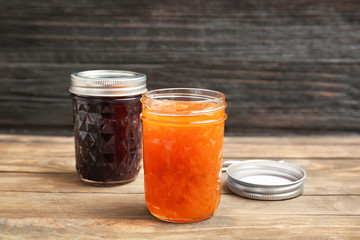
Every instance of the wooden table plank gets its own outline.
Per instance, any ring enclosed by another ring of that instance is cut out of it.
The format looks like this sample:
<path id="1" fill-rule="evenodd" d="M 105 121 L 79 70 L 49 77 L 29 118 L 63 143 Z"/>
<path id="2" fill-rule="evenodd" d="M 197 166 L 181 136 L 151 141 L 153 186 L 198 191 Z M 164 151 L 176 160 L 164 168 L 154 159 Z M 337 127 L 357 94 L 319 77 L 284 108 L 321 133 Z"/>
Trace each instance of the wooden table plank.
<path id="1" fill-rule="evenodd" d="M 242 198 L 230 193 L 224 184 L 221 203 L 213 218 L 193 224 L 169 224 L 153 218 L 147 210 L 144 198 L 143 179 L 143 170 L 136 181 L 125 185 L 108 188 L 90 186 L 80 182 L 75 171 L 73 138 L 69 137 L 28 136 L 24 135 L 0 135 L 0 239 L 129 239 L 241 239 L 356 239 L 360 239 L 360 156 L 359 152 L 360 136 L 338 137 L 225 137 L 224 160 L 268 157 L 273 158 L 281 158 L 301 166 L 308 172 L 303 195 L 286 201 L 259 201 Z M 226 176 L 223 172 L 223 185 L 226 181 Z"/>
<path id="2" fill-rule="evenodd" d="M 27 218 L 31 217 L 52 218 L 70 218 L 75 216 L 83 218 L 143 219 L 149 219 L 149 213 L 146 207 L 144 194 L 127 194 L 105 193 L 48 193 L 26 192 L 2 192 L 0 199 L 1 204 L 0 209 L 0 217 L 8 217 Z M 328 216 L 335 215 L 360 216 L 360 196 L 303 196 L 285 201 L 257 201 L 249 199 L 241 198 L 233 194 L 223 194 L 221 203 L 216 214 L 222 216 L 261 215 L 321 215 Z"/>
<path id="3" fill-rule="evenodd" d="M 348 137 L 237 137 L 225 137 L 224 142 L 224 158 L 244 159 L 251 158 L 269 158 L 273 159 L 282 158 L 299 158 L 306 159 L 319 158 L 323 159 L 344 158 L 360 158 L 360 136 L 350 136 Z M 72 137 L 26 136 L 28 135 L 0 135 L 0 171 L 35 172 L 47 172 L 51 173 L 58 172 L 68 172 L 73 171 L 75 165 L 74 160 L 74 146 Z"/>
<path id="4" fill-rule="evenodd" d="M 305 234 L 308 239 L 317 237 L 336 236 L 355 237 L 360 236 L 360 208 L 352 208 L 360 201 L 360 196 L 344 197 L 300 197 L 286 201 L 276 201 L 272 202 L 243 199 L 232 195 L 224 195 L 218 210 L 213 218 L 199 223 L 174 225 L 162 222 L 150 216 L 146 208 L 143 194 L 89 194 L 9 193 L 0 195 L 0 202 L 6 203 L 0 206 L 0 236 L 4 237 L 15 233 L 21 236 L 44 236 L 40 233 L 48 233 L 55 238 L 81 236 L 85 238 L 94 236 L 101 237 L 107 236 L 112 237 L 142 239 L 145 235 L 154 240 L 164 234 L 180 239 L 188 239 L 195 236 L 200 236 L 204 239 L 213 239 L 217 237 L 254 237 L 262 239 L 274 237 L 284 239 L 295 236 L 299 237 Z"/>
<path id="5" fill-rule="evenodd" d="M 12 240 L 19 239 L 97 239 L 200 239 L 355 239 L 359 239 L 360 235 L 359 224 L 360 220 L 360 216 L 334 216 L 326 217 L 322 216 L 284 215 L 267 216 L 249 215 L 242 214 L 241 216 L 231 216 L 227 217 L 217 216 L 203 222 L 188 224 L 178 224 L 162 223 L 150 217 L 142 219 L 120 219 L 96 218 L 86 219 L 73 217 L 71 218 L 41 218 L 37 217 L 25 218 L 0 218 L 0 238 Z"/>
<path id="6" fill-rule="evenodd" d="M 337 138 L 327 137 L 275 137 L 269 137 L 247 138 L 248 137 L 233 138 L 229 137 L 224 139 L 224 157 L 235 158 L 356 158 L 360 157 L 360 138 L 357 136 L 344 138 L 344 137 Z"/>
<path id="7" fill-rule="evenodd" d="M 19 191 L 50 192 L 84 192 L 117 193 L 144 193 L 143 183 L 144 177 L 143 170 L 141 170 L 138 177 L 134 182 L 120 186 L 108 188 L 96 187 L 85 184 L 80 181 L 74 167 L 63 173 L 54 173 L 8 172 L 4 170 L 0 175 L 0 191 Z M 328 195 L 351 194 L 360 194 L 360 159 L 328 159 L 324 160 L 310 159 L 284 159 L 289 162 L 297 164 L 303 167 L 307 172 L 304 195 Z M 223 193 L 229 192 L 226 186 L 226 173 L 222 173 L 223 185 Z M 28 184 L 23 184 L 25 182 Z"/>

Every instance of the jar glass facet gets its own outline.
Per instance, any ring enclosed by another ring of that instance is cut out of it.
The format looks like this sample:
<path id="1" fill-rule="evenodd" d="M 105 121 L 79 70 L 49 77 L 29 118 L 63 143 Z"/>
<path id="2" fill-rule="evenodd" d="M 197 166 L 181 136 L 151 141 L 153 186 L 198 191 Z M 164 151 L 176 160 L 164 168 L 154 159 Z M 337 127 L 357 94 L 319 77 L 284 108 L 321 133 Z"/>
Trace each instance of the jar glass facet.
<path id="1" fill-rule="evenodd" d="M 146 78 L 144 74 L 134 72 L 114 70 L 93 70 L 71 74 L 72 84 L 70 90 L 73 100 L 73 115 L 74 125 L 75 147 L 76 168 L 81 180 L 90 184 L 103 185 L 114 185 L 126 183 L 134 180 L 138 174 L 141 167 L 142 153 L 142 128 L 140 116 L 141 110 L 140 94 L 146 91 Z"/>
<path id="2" fill-rule="evenodd" d="M 142 136 L 140 115 L 141 111 L 140 95 L 126 98 L 103 98 L 85 97 L 73 95 L 73 108 L 75 145 L 76 167 L 78 173 L 81 179 L 86 182 L 95 184 L 104 185 L 119 184 L 129 182 L 135 179 L 141 167 L 142 151 Z"/>

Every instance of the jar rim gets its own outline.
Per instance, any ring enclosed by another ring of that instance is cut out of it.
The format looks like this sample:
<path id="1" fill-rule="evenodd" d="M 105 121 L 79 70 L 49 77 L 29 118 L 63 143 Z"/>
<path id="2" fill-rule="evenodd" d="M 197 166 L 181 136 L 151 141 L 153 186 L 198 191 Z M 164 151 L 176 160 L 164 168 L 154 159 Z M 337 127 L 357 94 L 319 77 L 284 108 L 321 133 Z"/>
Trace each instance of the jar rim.
<path id="1" fill-rule="evenodd" d="M 146 75 L 141 73 L 129 71 L 119 70 L 89 70 L 87 71 L 77 72 L 71 74 L 71 86 L 69 91 L 74 94 L 88 96 L 111 97 L 123 96 L 136 95 L 141 94 L 147 91 L 146 86 Z"/>
<path id="2" fill-rule="evenodd" d="M 164 88 L 160 89 L 157 89 L 148 91 L 142 94 L 143 99 L 153 99 L 157 100 L 159 98 L 164 98 L 161 100 L 178 101 L 180 100 L 170 99 L 165 99 L 165 97 L 169 97 L 170 96 L 164 94 L 172 94 L 172 96 L 182 94 L 191 94 L 186 96 L 188 97 L 192 97 L 197 98 L 195 102 L 214 102 L 214 100 L 223 101 L 225 101 L 225 96 L 226 95 L 221 92 L 214 90 L 205 89 L 199 88 Z M 185 100 L 188 101 L 192 101 L 190 100 Z"/>
<path id="3" fill-rule="evenodd" d="M 196 88 L 166 88 L 160 89 L 152 90 L 142 94 L 141 102 L 142 102 L 145 109 L 153 114 L 161 116 L 174 116 L 178 117 L 187 116 L 195 116 L 213 113 L 224 110 L 227 105 L 225 101 L 225 94 L 218 91 L 206 89 Z M 174 111 L 164 111 L 161 107 L 161 102 L 163 102 L 166 101 L 171 104 L 173 102 L 182 103 L 186 105 L 187 103 L 196 104 L 213 103 L 214 107 L 207 108 L 196 110 L 191 110 L 186 112 L 178 111 L 180 112 Z M 156 107 L 158 102 L 160 107 Z"/>

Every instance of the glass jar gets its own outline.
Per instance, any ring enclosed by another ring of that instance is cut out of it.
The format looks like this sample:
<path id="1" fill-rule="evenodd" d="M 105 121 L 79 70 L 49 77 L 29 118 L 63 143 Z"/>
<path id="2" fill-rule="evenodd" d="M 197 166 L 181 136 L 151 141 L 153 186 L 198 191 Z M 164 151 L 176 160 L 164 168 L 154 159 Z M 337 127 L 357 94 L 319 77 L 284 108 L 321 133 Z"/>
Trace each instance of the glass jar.
<path id="1" fill-rule="evenodd" d="M 71 88 L 68 90 L 72 93 L 76 164 L 77 171 L 81 180 L 87 183 L 99 185 L 116 185 L 126 183 L 134 180 L 138 174 L 141 167 L 142 151 L 142 131 L 140 115 L 141 111 L 141 94 L 147 91 L 146 86 L 146 77 L 144 74 L 126 71 L 110 70 L 94 70 L 75 73 L 71 74 Z"/>
<path id="2" fill-rule="evenodd" d="M 143 107 L 141 117 L 143 121 L 143 152 L 145 192 L 145 197 L 147 206 L 152 215 L 164 221 L 177 222 L 190 222 L 199 221 L 211 217 L 219 205 L 221 192 L 221 166 L 223 151 L 224 122 L 227 117 L 225 113 L 226 104 L 224 94 L 213 90 L 182 88 L 184 89 L 162 89 L 150 91 L 143 94 L 141 100 Z"/>

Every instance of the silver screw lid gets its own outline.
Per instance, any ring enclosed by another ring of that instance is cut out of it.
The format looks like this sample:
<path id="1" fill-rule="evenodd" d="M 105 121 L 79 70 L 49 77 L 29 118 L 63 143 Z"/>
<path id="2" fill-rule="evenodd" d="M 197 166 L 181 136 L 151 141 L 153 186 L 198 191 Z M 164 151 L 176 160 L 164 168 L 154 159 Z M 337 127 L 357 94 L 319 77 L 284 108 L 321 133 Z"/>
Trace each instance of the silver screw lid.
<path id="1" fill-rule="evenodd" d="M 109 97 L 125 96 L 134 95 L 138 95 L 143 93 L 147 91 L 146 86 L 146 75 L 140 73 L 128 71 L 116 70 L 91 70 L 89 71 L 84 71 L 71 74 L 71 86 L 69 90 L 72 93 L 78 95 L 90 96 Z"/>
<path id="2" fill-rule="evenodd" d="M 300 167 L 296 165 L 282 161 L 266 160 L 247 160 L 245 161 L 240 161 L 233 163 L 235 161 L 228 162 L 224 162 L 224 165 L 228 165 L 230 166 L 222 168 L 228 173 L 227 185 L 230 191 L 240 196 L 253 199 L 262 200 L 282 200 L 296 197 L 302 193 L 304 188 L 304 181 L 307 173 Z"/>

